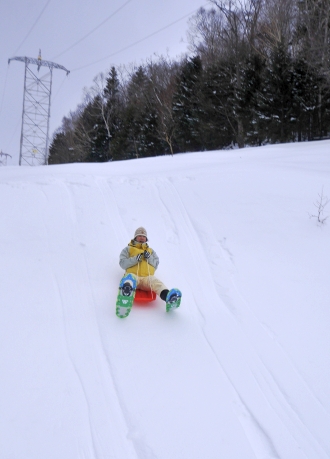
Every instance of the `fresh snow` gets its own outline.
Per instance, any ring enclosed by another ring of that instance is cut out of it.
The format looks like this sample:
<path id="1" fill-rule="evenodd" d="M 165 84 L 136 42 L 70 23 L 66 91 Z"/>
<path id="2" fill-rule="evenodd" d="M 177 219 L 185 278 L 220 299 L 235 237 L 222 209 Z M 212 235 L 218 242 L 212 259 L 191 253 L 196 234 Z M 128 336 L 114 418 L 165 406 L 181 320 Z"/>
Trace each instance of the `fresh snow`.
<path id="1" fill-rule="evenodd" d="M 322 226 L 312 216 L 321 190 L 330 198 L 330 140 L 238 150 L 196 153 L 101 164 L 78 164 L 43 167 L 0 167 L 1 214 L 0 237 L 1 321 L 0 340 L 0 457 L 4 459 L 321 459 L 330 458 L 330 279 L 330 219 Z M 150 244 L 161 258 L 157 275 L 169 288 L 178 287 L 184 292 L 180 309 L 167 314 L 160 298 L 148 306 L 134 306 L 128 319 L 118 319 L 115 314 L 115 302 L 122 271 L 118 263 L 120 251 L 126 246 L 138 226 L 146 226 Z M 324 213 L 330 215 L 330 203 Z"/>

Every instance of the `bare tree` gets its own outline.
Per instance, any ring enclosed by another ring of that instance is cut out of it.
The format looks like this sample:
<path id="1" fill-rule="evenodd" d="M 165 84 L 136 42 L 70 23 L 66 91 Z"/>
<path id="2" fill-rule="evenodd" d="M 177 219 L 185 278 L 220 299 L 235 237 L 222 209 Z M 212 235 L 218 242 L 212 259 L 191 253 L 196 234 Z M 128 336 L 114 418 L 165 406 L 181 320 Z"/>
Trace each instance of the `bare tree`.
<path id="1" fill-rule="evenodd" d="M 329 48 L 330 40 L 329 30 L 330 24 L 330 4 L 329 0 L 301 0 L 298 2 L 299 6 L 299 15 L 301 31 L 301 36 L 303 44 L 304 52 L 308 61 L 312 65 L 322 69 L 325 74 L 329 76 L 329 58 L 330 52 Z"/>
<path id="2" fill-rule="evenodd" d="M 224 17 L 218 13 L 218 11 L 214 8 L 207 10 L 204 8 L 200 8 L 196 15 L 193 16 L 189 21 L 188 39 L 189 45 L 189 49 L 192 53 L 200 56 L 204 65 L 209 65 L 217 61 L 224 50 L 223 34 L 224 26 Z"/>
<path id="3" fill-rule="evenodd" d="M 118 116 L 122 86 L 116 70 L 113 66 L 107 74 L 100 73 L 94 78 L 92 87 L 88 89 L 85 88 L 85 106 L 89 111 L 90 117 L 94 118 L 95 123 L 101 123 L 105 132 L 103 135 L 107 138 L 107 153 L 108 159 L 112 157 L 111 149 L 112 145 L 112 139 L 114 135 L 116 123 Z M 102 130 L 101 126 L 97 126 L 100 135 Z"/>
<path id="4" fill-rule="evenodd" d="M 77 161 L 84 161 L 90 152 L 92 141 L 92 136 L 91 127 L 89 121 L 90 104 L 80 104 L 75 112 L 70 112 L 70 116 L 72 117 L 72 123 L 73 127 L 72 134 L 72 141 L 74 150 L 74 156 Z"/>
<path id="5" fill-rule="evenodd" d="M 325 196 L 323 192 L 323 187 L 322 190 L 320 194 L 318 194 L 318 198 L 314 205 L 317 209 L 317 213 L 314 215 L 315 214 L 310 215 L 310 218 L 316 218 L 318 223 L 321 225 L 324 224 L 329 217 L 329 215 L 324 215 L 324 212 L 325 208 L 330 201 L 330 199 L 326 196 Z"/>
<path id="6" fill-rule="evenodd" d="M 107 100 L 105 96 L 106 78 L 103 72 L 100 72 L 93 80 L 93 86 L 89 89 L 84 88 L 85 94 L 85 100 L 90 103 L 93 101 L 98 109 L 104 124 L 107 134 L 110 139 L 111 135 L 110 120 L 111 112 L 111 108 L 107 107 Z"/>
<path id="7" fill-rule="evenodd" d="M 178 69 L 178 64 L 169 60 L 162 56 L 155 65 L 151 60 L 148 64 L 148 75 L 151 83 L 153 100 L 153 104 L 156 110 L 157 116 L 157 131 L 159 139 L 166 142 L 168 144 L 172 157 L 174 153 L 173 144 L 173 139 L 175 128 L 173 113 L 173 96 L 176 86 L 176 80 Z"/>
<path id="8" fill-rule="evenodd" d="M 296 1 L 288 0 L 269 0 L 263 4 L 262 13 L 259 20 L 256 50 L 267 58 L 270 56 L 274 49 L 278 49 L 280 47 L 290 52 L 290 56 L 294 57 L 297 53 L 299 49 L 299 44 L 297 34 L 298 9 Z"/>

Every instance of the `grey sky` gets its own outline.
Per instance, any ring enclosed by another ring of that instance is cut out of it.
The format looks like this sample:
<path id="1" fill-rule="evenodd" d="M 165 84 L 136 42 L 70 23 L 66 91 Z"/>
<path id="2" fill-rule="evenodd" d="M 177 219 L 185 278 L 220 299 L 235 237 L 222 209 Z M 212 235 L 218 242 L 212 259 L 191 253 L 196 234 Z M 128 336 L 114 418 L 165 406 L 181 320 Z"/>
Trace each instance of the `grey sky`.
<path id="1" fill-rule="evenodd" d="M 106 72 L 113 65 L 129 64 L 133 62 L 139 64 L 148 58 L 158 54 L 168 54 L 174 58 L 187 50 L 187 41 L 186 37 L 188 17 L 183 17 L 208 4 L 207 0 L 109 0 L 99 0 L 95 2 L 83 0 L 0 0 L 0 150 L 12 155 L 13 159 L 8 161 L 8 165 L 18 165 L 23 95 L 24 63 L 15 61 L 7 65 L 8 58 L 16 56 L 25 56 L 37 58 L 40 48 L 43 60 L 54 61 L 72 71 L 68 77 L 60 69 L 53 72 L 52 105 L 50 127 L 50 135 L 61 124 L 61 120 L 82 101 L 83 88 L 91 86 L 94 78 L 99 72 Z M 164 28 L 165 29 L 147 39 L 142 39 Z"/>

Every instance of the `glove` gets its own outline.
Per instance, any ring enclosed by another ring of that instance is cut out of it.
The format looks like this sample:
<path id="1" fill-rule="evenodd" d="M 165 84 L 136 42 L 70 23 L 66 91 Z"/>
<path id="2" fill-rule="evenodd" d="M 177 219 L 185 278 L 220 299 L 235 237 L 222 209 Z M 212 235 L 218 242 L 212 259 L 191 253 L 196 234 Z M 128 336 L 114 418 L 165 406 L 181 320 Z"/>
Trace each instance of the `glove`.
<path id="1" fill-rule="evenodd" d="M 146 249 L 144 252 L 144 257 L 145 259 L 149 259 L 150 255 L 150 254 Z"/>
<path id="2" fill-rule="evenodd" d="M 141 253 L 137 255 L 136 258 L 137 262 L 140 262 L 143 256 L 143 254 Z"/>

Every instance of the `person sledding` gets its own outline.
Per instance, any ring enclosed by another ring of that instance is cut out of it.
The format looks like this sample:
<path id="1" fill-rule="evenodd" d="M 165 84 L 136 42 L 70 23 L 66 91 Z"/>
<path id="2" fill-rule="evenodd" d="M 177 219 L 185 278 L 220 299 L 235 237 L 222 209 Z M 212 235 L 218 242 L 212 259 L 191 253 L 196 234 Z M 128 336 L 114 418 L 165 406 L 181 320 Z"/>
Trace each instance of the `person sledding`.
<path id="1" fill-rule="evenodd" d="M 166 302 L 166 307 L 167 311 L 180 306 L 181 296 L 181 292 L 177 289 L 173 289 L 169 290 L 163 282 L 157 278 L 154 274 L 159 264 L 159 258 L 155 251 L 147 244 L 148 239 L 146 228 L 140 227 L 135 232 L 134 237 L 125 248 L 121 251 L 119 261 L 121 268 L 125 270 L 125 274 L 120 283 L 120 291 L 122 297 L 130 297 L 135 294 L 136 289 L 155 292 L 162 300 Z M 117 310 L 118 317 L 125 317 L 130 313 L 130 309 L 119 315 Z"/>

